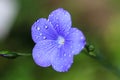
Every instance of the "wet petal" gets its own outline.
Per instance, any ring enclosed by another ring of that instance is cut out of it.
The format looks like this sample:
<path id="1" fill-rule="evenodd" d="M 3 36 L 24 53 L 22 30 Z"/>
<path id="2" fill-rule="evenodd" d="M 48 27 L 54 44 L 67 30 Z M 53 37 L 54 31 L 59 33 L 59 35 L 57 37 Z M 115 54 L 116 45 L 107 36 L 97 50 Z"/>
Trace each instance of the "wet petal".
<path id="1" fill-rule="evenodd" d="M 52 66 L 56 71 L 60 72 L 64 72 L 68 71 L 71 66 L 73 62 L 73 55 L 69 55 L 68 53 L 64 53 L 68 51 L 64 51 L 66 50 L 63 48 L 61 48 L 57 54 L 57 56 L 56 54 L 53 60 L 52 58 Z"/>
<path id="2" fill-rule="evenodd" d="M 61 8 L 60 8 L 56 10 L 55 10 L 52 12 L 51 13 L 48 18 L 49 22 L 51 22 L 51 23 L 56 30 L 59 34 L 64 35 L 65 32 L 69 31 L 69 30 L 71 27 L 71 17 L 69 13 L 70 12 L 68 12 L 65 10 Z"/>
<path id="3" fill-rule="evenodd" d="M 45 40 L 38 42 L 33 49 L 32 55 L 34 60 L 36 64 L 43 67 L 47 67 L 51 65 L 51 60 L 53 57 L 58 51 L 56 42 L 52 40 Z"/>
<path id="4" fill-rule="evenodd" d="M 34 41 L 36 43 L 42 40 L 47 40 L 45 39 L 50 40 L 55 40 L 57 38 L 57 34 L 52 25 L 52 24 L 49 23 L 46 19 L 42 18 L 38 19 L 32 26 L 32 30 L 31 28 L 32 34 L 32 38 Z"/>
<path id="5" fill-rule="evenodd" d="M 69 53 L 74 54 L 72 55 L 77 54 L 84 48 L 84 47 L 86 43 L 85 38 L 82 32 L 76 28 L 71 28 L 68 35 L 65 37 L 66 41 L 64 47 L 65 47 L 68 52 L 69 50 Z"/>

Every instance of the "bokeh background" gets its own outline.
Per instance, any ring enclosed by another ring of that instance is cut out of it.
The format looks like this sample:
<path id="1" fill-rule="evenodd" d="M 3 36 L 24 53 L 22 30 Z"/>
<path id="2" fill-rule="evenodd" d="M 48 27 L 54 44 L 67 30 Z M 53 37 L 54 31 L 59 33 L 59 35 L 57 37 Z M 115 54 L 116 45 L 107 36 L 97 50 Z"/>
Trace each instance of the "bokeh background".
<path id="1" fill-rule="evenodd" d="M 119 69 L 120 69 L 120 0 L 0 0 L 0 50 L 6 50 L 20 52 L 31 53 L 34 46 L 34 43 L 31 38 L 31 25 L 38 19 L 42 17 L 43 17 L 47 18 L 50 12 L 60 7 L 61 7 L 69 11 L 72 17 L 72 21 L 73 25 L 81 30 L 82 30 L 86 37 L 87 41 L 94 45 L 96 48 L 102 52 L 101 54 L 110 62 Z M 26 57 L 27 56 L 17 58 L 12 60 L 1 57 L 0 58 L 0 80 L 120 80 L 120 78 L 115 74 L 111 72 L 111 71 L 104 67 L 97 61 L 86 55 L 83 50 L 80 54 L 75 56 L 73 65 L 69 71 L 64 73 L 60 73 L 53 70 L 51 67 L 45 68 L 40 67 L 35 64 L 32 58 L 32 56 Z"/>

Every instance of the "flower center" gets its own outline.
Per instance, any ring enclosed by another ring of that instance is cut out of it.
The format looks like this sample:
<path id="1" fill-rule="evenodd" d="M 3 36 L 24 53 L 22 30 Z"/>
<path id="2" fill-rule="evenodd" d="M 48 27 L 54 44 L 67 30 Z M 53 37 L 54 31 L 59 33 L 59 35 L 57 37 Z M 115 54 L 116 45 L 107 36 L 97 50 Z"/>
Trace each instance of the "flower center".
<path id="1" fill-rule="evenodd" d="M 65 43 L 65 39 L 61 36 L 59 36 L 57 40 L 58 44 L 64 44 Z"/>

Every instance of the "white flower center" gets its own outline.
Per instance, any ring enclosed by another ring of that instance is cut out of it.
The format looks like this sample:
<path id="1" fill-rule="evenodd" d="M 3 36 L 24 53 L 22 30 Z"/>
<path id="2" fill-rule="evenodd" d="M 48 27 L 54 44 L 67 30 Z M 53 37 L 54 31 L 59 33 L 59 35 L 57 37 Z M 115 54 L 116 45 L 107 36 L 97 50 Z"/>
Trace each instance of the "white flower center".
<path id="1" fill-rule="evenodd" d="M 64 44 L 65 43 L 65 39 L 63 37 L 59 36 L 57 40 L 58 44 Z"/>

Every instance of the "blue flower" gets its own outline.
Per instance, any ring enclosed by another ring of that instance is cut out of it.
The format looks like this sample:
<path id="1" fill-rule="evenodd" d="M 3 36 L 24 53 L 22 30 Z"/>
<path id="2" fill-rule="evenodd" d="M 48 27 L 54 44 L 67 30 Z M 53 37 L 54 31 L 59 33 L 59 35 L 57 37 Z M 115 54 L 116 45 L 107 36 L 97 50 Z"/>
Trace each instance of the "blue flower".
<path id="1" fill-rule="evenodd" d="M 32 54 L 34 60 L 37 65 L 44 67 L 52 66 L 56 71 L 60 72 L 64 72 L 68 71 L 68 70 L 71 66 L 73 62 L 73 59 L 74 55 L 79 54 L 79 53 L 84 47 L 86 43 L 85 38 L 82 32 L 76 28 L 73 28 L 71 27 L 72 25 L 70 13 L 65 10 L 61 8 L 59 8 L 50 13 L 50 16 L 49 14 L 48 19 L 45 18 L 41 18 L 39 19 L 33 24 L 31 29 L 32 33 L 32 38 L 35 43 L 36 43 L 33 49 Z"/>

